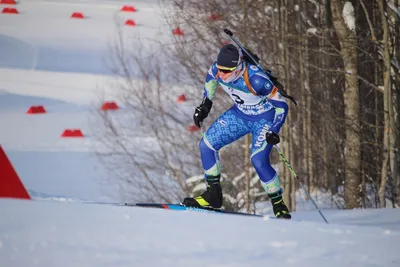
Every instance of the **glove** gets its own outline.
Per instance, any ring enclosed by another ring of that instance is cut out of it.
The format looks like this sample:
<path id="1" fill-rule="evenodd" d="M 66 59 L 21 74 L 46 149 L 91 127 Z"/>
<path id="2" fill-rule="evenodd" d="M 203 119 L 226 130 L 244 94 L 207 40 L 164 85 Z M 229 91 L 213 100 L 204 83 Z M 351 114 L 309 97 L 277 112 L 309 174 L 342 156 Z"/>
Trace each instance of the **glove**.
<path id="1" fill-rule="evenodd" d="M 280 142 L 280 138 L 278 134 L 270 130 L 269 129 L 266 133 L 266 140 L 268 144 L 275 145 L 279 143 Z"/>
<path id="2" fill-rule="evenodd" d="M 197 127 L 201 127 L 201 125 L 203 121 L 208 115 L 211 109 L 212 105 L 212 101 L 206 97 L 201 104 L 197 107 L 196 107 L 194 115 L 193 114 L 194 123 Z"/>

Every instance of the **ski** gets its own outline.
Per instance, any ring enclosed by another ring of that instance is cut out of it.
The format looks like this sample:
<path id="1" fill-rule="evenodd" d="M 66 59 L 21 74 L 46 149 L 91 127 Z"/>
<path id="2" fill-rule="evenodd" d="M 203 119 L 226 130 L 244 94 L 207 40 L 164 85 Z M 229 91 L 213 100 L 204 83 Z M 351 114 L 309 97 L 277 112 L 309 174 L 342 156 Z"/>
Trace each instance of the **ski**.
<path id="1" fill-rule="evenodd" d="M 256 217 L 263 218 L 267 217 L 272 219 L 276 219 L 276 217 L 259 215 L 260 214 L 254 214 L 239 212 L 230 211 L 226 210 L 210 208 L 205 207 L 201 208 L 197 207 L 192 207 L 186 206 L 179 204 L 173 204 L 151 203 L 125 203 L 125 206 L 132 206 L 148 208 L 152 208 L 167 209 L 171 210 L 190 211 L 198 212 L 215 213 L 234 215 L 246 216 L 251 217 Z"/>
<path id="2" fill-rule="evenodd" d="M 107 205 L 120 206 L 131 207 L 152 208 L 165 209 L 169 210 L 186 211 L 200 212 L 209 213 L 213 213 L 229 215 L 235 215 L 251 217 L 258 217 L 256 218 L 287 220 L 283 218 L 277 218 L 272 215 L 263 215 L 246 213 L 242 212 L 238 212 L 220 209 L 209 208 L 205 207 L 202 208 L 196 207 L 185 206 L 181 204 L 175 204 L 153 203 L 110 203 L 96 202 L 86 203 L 89 204 L 96 204 Z"/>

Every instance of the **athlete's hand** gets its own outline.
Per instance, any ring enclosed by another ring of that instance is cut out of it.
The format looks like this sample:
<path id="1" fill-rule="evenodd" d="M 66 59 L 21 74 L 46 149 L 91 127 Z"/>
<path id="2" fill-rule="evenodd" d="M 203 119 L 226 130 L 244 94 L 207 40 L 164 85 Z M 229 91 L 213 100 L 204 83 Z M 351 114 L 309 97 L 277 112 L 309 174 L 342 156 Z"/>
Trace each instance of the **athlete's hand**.
<path id="1" fill-rule="evenodd" d="M 194 123 L 197 127 L 201 127 L 201 125 L 203 121 L 208 115 L 210 111 L 212 106 L 212 102 L 210 99 L 206 98 L 204 98 L 203 102 L 197 107 L 196 107 L 194 115 L 193 114 Z"/>
<path id="2" fill-rule="evenodd" d="M 280 142 L 280 138 L 278 134 L 270 130 L 269 129 L 266 133 L 266 140 L 268 144 L 275 145 L 279 143 Z"/>

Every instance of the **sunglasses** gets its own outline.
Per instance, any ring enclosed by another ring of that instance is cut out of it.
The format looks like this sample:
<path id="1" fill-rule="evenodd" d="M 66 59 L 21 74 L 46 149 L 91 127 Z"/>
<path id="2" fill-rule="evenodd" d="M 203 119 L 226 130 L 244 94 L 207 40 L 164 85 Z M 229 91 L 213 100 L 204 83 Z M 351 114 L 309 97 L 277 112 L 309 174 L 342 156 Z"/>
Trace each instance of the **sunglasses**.
<path id="1" fill-rule="evenodd" d="M 220 72 L 225 73 L 229 73 L 233 72 L 236 68 L 237 66 L 229 68 L 227 67 L 218 66 L 217 64 L 217 68 Z"/>

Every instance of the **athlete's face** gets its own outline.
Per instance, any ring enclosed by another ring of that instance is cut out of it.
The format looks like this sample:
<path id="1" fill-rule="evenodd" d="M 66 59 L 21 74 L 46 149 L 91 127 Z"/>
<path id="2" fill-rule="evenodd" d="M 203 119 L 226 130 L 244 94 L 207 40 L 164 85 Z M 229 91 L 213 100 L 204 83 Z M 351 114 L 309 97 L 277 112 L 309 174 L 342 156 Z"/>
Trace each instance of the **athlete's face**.
<path id="1" fill-rule="evenodd" d="M 233 71 L 228 71 L 230 72 L 223 71 L 219 69 L 219 78 L 220 76 L 222 80 L 226 80 L 233 75 Z"/>

